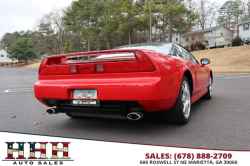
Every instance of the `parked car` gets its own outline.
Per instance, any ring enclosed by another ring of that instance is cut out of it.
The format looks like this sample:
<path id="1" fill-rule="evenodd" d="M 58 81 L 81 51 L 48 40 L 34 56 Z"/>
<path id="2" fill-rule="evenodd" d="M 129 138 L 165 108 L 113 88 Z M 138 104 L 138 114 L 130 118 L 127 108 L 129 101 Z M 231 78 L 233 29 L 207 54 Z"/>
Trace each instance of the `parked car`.
<path id="1" fill-rule="evenodd" d="M 212 94 L 213 73 L 211 69 L 207 66 L 211 61 L 205 58 L 199 63 L 194 56 L 180 45 L 169 43 L 144 43 L 142 44 L 135 44 L 119 47 L 113 50 L 85 52 L 59 55 L 45 57 L 40 65 L 39 74 L 39 80 L 34 86 L 35 97 L 42 103 L 51 108 L 46 111 L 50 114 L 64 113 L 73 118 L 81 116 L 103 117 L 114 118 L 127 118 L 131 120 L 138 120 L 148 113 L 155 112 L 161 112 L 165 121 L 169 123 L 182 124 L 188 123 L 191 111 L 191 104 L 195 102 L 202 97 L 211 100 Z"/>
<path id="2" fill-rule="evenodd" d="M 19 63 L 24 64 L 27 62 L 24 60 L 19 60 Z"/>

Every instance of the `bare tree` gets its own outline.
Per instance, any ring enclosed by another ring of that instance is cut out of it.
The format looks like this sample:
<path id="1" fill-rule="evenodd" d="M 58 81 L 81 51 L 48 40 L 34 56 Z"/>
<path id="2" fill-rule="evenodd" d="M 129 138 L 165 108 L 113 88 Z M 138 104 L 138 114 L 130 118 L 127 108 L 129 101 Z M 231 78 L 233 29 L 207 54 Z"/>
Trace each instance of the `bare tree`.
<path id="1" fill-rule="evenodd" d="M 241 19 L 245 19 L 250 18 L 250 0 L 242 0 L 243 6 L 243 18 Z"/>
<path id="2" fill-rule="evenodd" d="M 35 28 L 34 37 L 34 41 L 36 42 L 36 46 L 37 50 L 38 50 L 49 55 L 54 54 L 59 54 L 64 53 L 64 43 L 65 45 L 67 39 L 66 36 L 66 27 L 62 18 L 64 14 L 64 13 L 63 9 L 53 9 L 49 14 L 45 14 L 38 22 Z"/>
<path id="3" fill-rule="evenodd" d="M 168 15 L 168 38 L 169 42 L 172 42 L 172 12 L 170 11 Z M 168 0 L 168 5 L 171 6 L 171 0 Z"/>
<path id="4" fill-rule="evenodd" d="M 218 13 L 219 6 L 217 2 L 211 2 L 208 0 L 199 0 L 196 6 L 196 13 L 198 17 L 197 21 L 198 27 L 198 29 L 205 29 L 209 27 L 212 27 L 215 23 Z"/>
<path id="5" fill-rule="evenodd" d="M 244 4 L 242 0 L 230 0 L 226 2 L 225 2 L 219 10 L 219 12 L 218 23 L 223 26 L 225 26 L 234 31 L 237 36 L 239 36 L 239 32 L 238 25 L 241 19 L 243 19 L 244 15 Z"/>

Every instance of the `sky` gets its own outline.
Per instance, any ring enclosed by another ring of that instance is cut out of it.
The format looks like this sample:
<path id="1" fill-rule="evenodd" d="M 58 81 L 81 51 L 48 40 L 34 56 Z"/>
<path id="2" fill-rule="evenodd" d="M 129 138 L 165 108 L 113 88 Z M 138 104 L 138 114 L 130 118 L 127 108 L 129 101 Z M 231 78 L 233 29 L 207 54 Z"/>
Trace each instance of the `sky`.
<path id="1" fill-rule="evenodd" d="M 48 13 L 54 8 L 61 8 L 69 6 L 71 4 L 72 0 L 0 0 L 0 40 L 6 32 L 14 33 L 12 32 L 18 31 L 25 30 L 23 31 L 31 30 L 34 28 L 36 21 L 42 17 L 43 15 Z"/>
<path id="2" fill-rule="evenodd" d="M 54 8 L 61 8 L 69 6 L 71 4 L 72 0 L 0 0 L 0 40 L 6 32 L 12 33 L 16 31 L 19 31 L 23 30 L 25 31 L 29 30 L 33 30 L 34 27 L 37 20 L 40 19 L 43 15 L 48 13 Z M 227 0 L 216 0 L 217 3 L 222 4 Z M 213 1 L 215 0 L 211 0 L 209 1 Z"/>

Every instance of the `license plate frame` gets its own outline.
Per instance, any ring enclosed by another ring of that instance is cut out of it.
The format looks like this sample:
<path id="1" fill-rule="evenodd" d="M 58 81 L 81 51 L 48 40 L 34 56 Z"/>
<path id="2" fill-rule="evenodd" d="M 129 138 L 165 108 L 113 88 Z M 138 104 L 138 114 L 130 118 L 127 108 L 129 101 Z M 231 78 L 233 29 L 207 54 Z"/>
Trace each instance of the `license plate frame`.
<path id="1" fill-rule="evenodd" d="M 98 100 L 71 100 L 71 106 L 78 106 L 93 107 L 100 107 L 100 101 Z"/>

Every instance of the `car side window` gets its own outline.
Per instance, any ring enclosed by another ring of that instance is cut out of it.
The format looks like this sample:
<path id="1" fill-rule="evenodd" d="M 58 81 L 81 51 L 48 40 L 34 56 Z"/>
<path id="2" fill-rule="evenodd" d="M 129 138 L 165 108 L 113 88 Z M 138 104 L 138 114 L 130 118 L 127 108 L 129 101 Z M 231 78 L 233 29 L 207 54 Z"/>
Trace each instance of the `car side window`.
<path id="1" fill-rule="evenodd" d="M 199 64 L 199 63 L 191 53 L 182 47 L 180 47 L 180 48 L 183 53 L 184 54 L 185 54 L 186 59 L 187 59 L 195 63 Z"/>
<path id="2" fill-rule="evenodd" d="M 173 46 L 170 51 L 170 54 L 168 54 L 174 56 L 178 57 L 182 57 L 183 59 L 183 54 L 178 47 L 179 46 L 174 45 Z"/>
<path id="3" fill-rule="evenodd" d="M 194 63 L 200 64 L 199 63 L 196 59 L 189 51 L 185 50 L 187 53 L 189 57 L 190 55 L 190 57 Z"/>
<path id="4" fill-rule="evenodd" d="M 172 47 L 170 51 L 170 55 L 174 56 L 178 56 L 178 52 L 176 48 L 174 47 Z"/>

